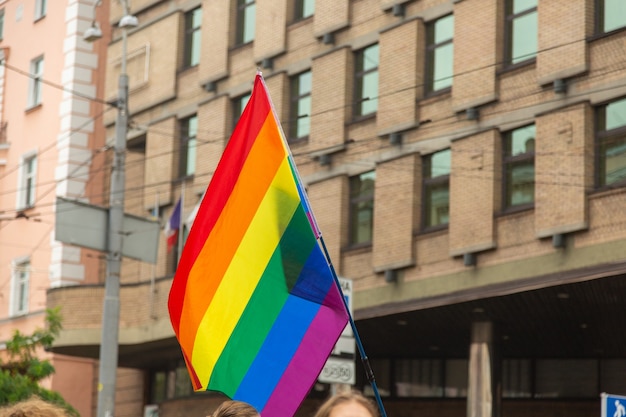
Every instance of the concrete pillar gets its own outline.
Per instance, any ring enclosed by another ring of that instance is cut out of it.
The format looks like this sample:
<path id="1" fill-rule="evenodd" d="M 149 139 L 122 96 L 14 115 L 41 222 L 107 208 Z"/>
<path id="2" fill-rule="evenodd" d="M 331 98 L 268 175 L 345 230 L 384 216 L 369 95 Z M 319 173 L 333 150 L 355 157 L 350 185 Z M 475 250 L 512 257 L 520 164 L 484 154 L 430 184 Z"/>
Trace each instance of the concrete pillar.
<path id="1" fill-rule="evenodd" d="M 492 322 L 486 321 L 472 323 L 471 334 L 471 341 L 469 357 L 469 372 L 467 410 L 467 417 L 500 417 L 500 402 L 501 382 L 500 359 L 497 354 L 494 342 L 494 326 Z"/>

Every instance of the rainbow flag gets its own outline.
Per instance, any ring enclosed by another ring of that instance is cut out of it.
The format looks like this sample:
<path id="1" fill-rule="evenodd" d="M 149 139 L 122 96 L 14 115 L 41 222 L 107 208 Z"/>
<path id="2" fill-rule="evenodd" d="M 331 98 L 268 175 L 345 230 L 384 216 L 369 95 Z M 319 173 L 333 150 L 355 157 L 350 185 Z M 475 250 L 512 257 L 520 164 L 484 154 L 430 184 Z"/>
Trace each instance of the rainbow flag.
<path id="1" fill-rule="evenodd" d="M 219 391 L 231 398 L 248 402 L 260 411 L 262 417 L 288 417 L 294 414 L 314 383 L 333 347 L 348 321 L 348 313 L 334 273 L 318 241 L 319 232 L 311 214 L 307 199 L 269 97 L 263 78 L 258 73 L 251 97 L 226 147 L 203 199 L 183 251 L 170 291 L 168 306 L 173 329 L 180 344 L 195 391 Z"/>

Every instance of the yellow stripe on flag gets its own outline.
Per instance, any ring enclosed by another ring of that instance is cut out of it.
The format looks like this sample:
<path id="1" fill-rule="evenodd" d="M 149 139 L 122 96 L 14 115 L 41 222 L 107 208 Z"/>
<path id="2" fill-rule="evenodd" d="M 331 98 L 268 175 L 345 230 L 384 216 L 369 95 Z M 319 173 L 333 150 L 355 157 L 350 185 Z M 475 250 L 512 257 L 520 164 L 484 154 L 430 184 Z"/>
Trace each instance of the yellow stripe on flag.
<path id="1" fill-rule="evenodd" d="M 200 324 L 196 337 L 191 362 L 201 382 L 207 383 L 219 357 L 241 316 L 282 236 L 294 212 L 299 204 L 299 197 L 288 160 L 285 158 L 249 227 L 217 291 Z"/>

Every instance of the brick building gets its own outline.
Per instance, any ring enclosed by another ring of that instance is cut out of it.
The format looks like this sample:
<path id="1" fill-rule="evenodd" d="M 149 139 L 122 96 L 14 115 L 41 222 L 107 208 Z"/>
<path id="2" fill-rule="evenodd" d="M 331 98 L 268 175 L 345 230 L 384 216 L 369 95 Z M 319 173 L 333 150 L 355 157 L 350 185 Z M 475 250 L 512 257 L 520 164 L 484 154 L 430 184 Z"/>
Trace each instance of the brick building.
<path id="1" fill-rule="evenodd" d="M 263 72 L 338 275 L 352 280 L 354 316 L 390 416 L 440 415 L 503 416 L 598 415 L 600 392 L 626 393 L 626 328 L 623 323 L 626 294 L 626 215 L 621 211 L 626 201 L 626 7 L 621 0 L 290 0 L 186 1 L 133 0 L 130 11 L 140 24 L 128 32 L 127 69 L 130 80 L 130 124 L 127 159 L 126 211 L 142 216 L 157 211 L 163 223 L 181 197 L 185 220 L 199 200 L 251 90 L 257 67 Z M 163 240 L 156 266 L 126 260 L 122 268 L 118 416 L 140 415 L 145 405 L 156 404 L 162 417 L 207 413 L 220 399 L 214 395 L 192 395 L 186 371 L 168 319 L 166 303 L 178 250 L 168 251 Z M 99 350 L 103 284 L 55 288 L 48 292 L 48 306 L 64 305 L 65 329 L 53 350 L 67 354 L 96 358 Z M 106 100 L 115 99 L 122 52 L 119 30 L 115 30 L 108 51 Z M 326 384 L 317 384 L 298 415 L 306 416 L 330 390 Z M 123 15 L 121 5 L 111 4 L 110 22 L 115 25 Z M 369 391 L 357 360 L 357 388 Z M 110 136 L 114 131 L 114 113 L 103 115 Z"/>

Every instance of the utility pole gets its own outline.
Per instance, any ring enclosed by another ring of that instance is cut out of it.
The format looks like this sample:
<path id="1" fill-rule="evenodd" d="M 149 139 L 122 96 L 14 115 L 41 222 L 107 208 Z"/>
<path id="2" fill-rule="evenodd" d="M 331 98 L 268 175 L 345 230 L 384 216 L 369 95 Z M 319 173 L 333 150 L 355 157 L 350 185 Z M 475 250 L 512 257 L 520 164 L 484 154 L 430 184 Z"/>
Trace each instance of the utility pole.
<path id="1" fill-rule="evenodd" d="M 125 188 L 125 163 L 128 117 L 128 79 L 126 67 L 127 57 L 127 28 L 137 26 L 138 22 L 136 17 L 130 15 L 127 0 L 122 0 L 124 12 L 123 16 L 120 20 L 119 26 L 122 31 L 122 45 L 121 68 L 118 84 L 117 115 L 115 126 L 114 156 L 111 174 L 109 209 L 108 213 L 107 266 L 100 349 L 97 417 L 114 417 L 115 411 L 116 374 L 118 363 L 119 326 L 120 306 L 120 277 L 123 243 L 124 198 Z M 94 3 L 94 22 L 92 26 L 84 35 L 84 40 L 91 41 L 98 39 L 102 34 L 95 21 L 95 7 L 100 4 L 99 0 Z"/>

